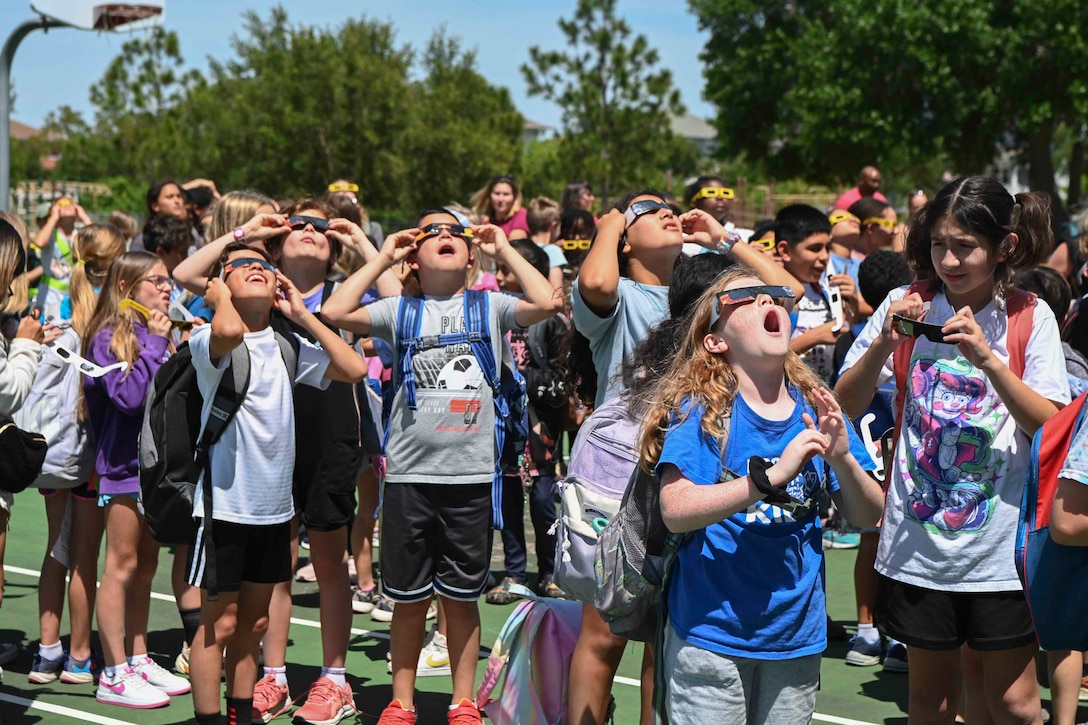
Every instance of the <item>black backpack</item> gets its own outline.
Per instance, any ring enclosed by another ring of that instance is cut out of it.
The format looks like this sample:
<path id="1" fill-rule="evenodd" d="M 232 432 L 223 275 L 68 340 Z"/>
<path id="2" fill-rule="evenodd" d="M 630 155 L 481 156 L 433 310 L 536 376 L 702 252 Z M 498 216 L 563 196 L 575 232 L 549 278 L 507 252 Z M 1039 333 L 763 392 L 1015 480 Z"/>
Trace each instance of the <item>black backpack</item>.
<path id="1" fill-rule="evenodd" d="M 247 348 L 244 343 L 232 350 L 230 364 L 218 385 L 207 425 L 202 434 L 200 429 L 203 400 L 197 385 L 197 376 L 188 344 L 183 344 L 171 358 L 156 372 L 148 393 L 139 443 L 140 502 L 152 537 L 163 545 L 193 545 L 197 529 L 193 509 L 196 486 L 203 471 L 205 521 L 210 521 L 212 516 L 210 449 L 219 439 L 241 405 L 249 382 L 250 362 Z M 297 366 L 299 339 L 293 335 L 287 336 L 275 334 L 292 383 Z M 214 593 L 214 560 L 210 556 L 206 574 L 210 599 Z M 209 535 L 208 547 L 214 546 Z"/>

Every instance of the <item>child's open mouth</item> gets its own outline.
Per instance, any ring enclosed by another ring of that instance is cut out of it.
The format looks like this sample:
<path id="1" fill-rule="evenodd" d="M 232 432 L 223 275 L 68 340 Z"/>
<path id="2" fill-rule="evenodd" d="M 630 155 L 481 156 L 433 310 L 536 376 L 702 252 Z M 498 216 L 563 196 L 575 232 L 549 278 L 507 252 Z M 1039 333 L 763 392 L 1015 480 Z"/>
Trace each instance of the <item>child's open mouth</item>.
<path id="1" fill-rule="evenodd" d="M 254 282 L 262 284 L 266 283 L 266 278 L 262 272 L 253 272 L 246 276 L 245 281 L 248 283 L 254 283 Z"/>
<path id="2" fill-rule="evenodd" d="M 456 246 L 452 243 L 447 242 L 440 245 L 438 252 L 439 256 L 450 256 L 455 255 L 457 251 Z"/>
<path id="3" fill-rule="evenodd" d="M 765 330 L 770 333 L 775 334 L 779 333 L 781 330 L 781 324 L 780 317 L 775 309 L 771 308 L 766 313 L 763 324 Z"/>

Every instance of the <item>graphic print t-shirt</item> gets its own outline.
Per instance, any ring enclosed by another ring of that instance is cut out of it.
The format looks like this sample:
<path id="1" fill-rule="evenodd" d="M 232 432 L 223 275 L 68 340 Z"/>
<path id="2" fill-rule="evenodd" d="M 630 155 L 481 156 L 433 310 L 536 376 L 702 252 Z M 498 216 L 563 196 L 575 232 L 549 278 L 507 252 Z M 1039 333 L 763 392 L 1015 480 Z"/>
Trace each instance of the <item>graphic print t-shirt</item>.
<path id="1" fill-rule="evenodd" d="M 389 439 L 386 450 L 387 465 L 386 482 L 393 483 L 475 484 L 492 482 L 495 466 L 494 405 L 492 393 L 469 345 L 465 344 L 430 348 L 415 355 L 413 360 L 417 410 L 408 408 L 404 387 L 398 390 L 391 410 Z M 463 294 L 449 297 L 427 297 L 424 302 L 420 335 L 424 337 L 465 332 Z M 517 299 L 508 295 L 489 293 L 489 323 L 495 360 L 509 359 L 504 339 L 505 333 L 517 327 L 514 315 Z M 381 299 L 367 307 L 371 317 L 371 336 L 391 342 L 398 357 L 396 327 L 400 297 Z"/>
<path id="2" fill-rule="evenodd" d="M 804 296 L 797 300 L 796 309 L 796 323 L 791 337 L 795 338 L 806 331 L 820 326 L 832 320 L 832 315 L 829 303 L 818 286 L 806 284 Z M 802 357 L 810 368 L 825 382 L 830 381 L 833 367 L 834 344 L 817 344 L 804 353 Z"/>
<path id="3" fill-rule="evenodd" d="M 1030 461 L 1031 439 L 1020 429 L 984 373 L 965 358 L 956 346 L 917 338 L 909 368 L 902 433 L 896 445 L 876 566 L 881 574 L 917 586 L 947 591 L 1014 591 L 1022 588 L 1013 563 L 1020 500 Z M 1048 306 L 1037 302 L 1033 315 L 1033 328 L 1025 352 L 1024 383 L 1048 400 L 1067 404 L 1070 398 L 1057 324 Z M 1007 312 L 993 303 L 974 315 L 991 349 L 1001 361 L 1008 365 Z M 851 368 L 879 334 L 892 301 L 903 298 L 906 288 L 894 290 L 872 316 L 843 363 L 843 370 Z M 941 292 L 933 300 L 925 321 L 941 325 L 956 314 Z M 881 385 L 894 378 L 893 357 L 889 357 L 877 381 Z"/>

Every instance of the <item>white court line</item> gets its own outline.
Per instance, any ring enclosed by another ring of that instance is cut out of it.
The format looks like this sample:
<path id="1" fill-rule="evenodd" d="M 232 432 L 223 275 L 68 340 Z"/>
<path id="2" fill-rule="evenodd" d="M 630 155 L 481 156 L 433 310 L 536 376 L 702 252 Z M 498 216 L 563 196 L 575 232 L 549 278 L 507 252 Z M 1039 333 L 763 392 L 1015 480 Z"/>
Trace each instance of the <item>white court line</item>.
<path id="1" fill-rule="evenodd" d="M 876 723 L 814 713 L 813 720 L 838 725 L 877 725 Z M 78 713 L 69 716 L 77 717 L 104 725 L 133 725 L 122 721 L 104 718 L 96 720 L 89 715 L 85 717 L 82 711 L 58 708 L 71 713 Z M 380 639 L 389 640 L 389 634 L 382 632 L 375 632 L 358 628 L 351 628 L 350 634 Z M 40 578 L 40 571 L 5 565 L 4 570 L 13 573 L 36 578 Z M 313 620 L 291 617 L 290 624 L 320 629 L 320 623 Z M 639 680 L 620 676 L 616 676 L 613 682 L 635 687 L 642 686 Z M 167 602 L 174 603 L 176 599 L 171 595 L 152 592 L 151 598 Z M 5 695 L 0 695 L 0 700 L 7 699 L 14 701 L 18 700 L 18 704 L 25 704 L 31 702 Z M 488 653 L 481 650 L 485 657 Z M 51 708 L 60 706 L 47 705 Z"/>
<path id="2" fill-rule="evenodd" d="M 56 705 L 38 700 L 32 700 L 0 692 L 0 702 L 8 702 L 35 711 L 40 711 L 63 716 L 99 725 L 135 725 L 137 724 L 99 715 L 76 709 Z"/>

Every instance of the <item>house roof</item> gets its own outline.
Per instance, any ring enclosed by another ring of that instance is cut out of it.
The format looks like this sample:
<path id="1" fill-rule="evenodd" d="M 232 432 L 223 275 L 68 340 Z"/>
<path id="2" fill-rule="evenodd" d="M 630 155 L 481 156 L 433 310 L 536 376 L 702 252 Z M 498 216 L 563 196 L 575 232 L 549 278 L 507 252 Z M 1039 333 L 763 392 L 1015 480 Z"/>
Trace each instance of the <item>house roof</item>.
<path id="1" fill-rule="evenodd" d="M 690 114 L 670 115 L 670 127 L 673 133 L 684 138 L 694 140 L 714 140 L 717 136 L 717 131 L 707 120 Z"/>
<path id="2" fill-rule="evenodd" d="M 13 120 L 9 123 L 10 135 L 13 140 L 25 140 L 40 134 L 41 130 Z"/>

